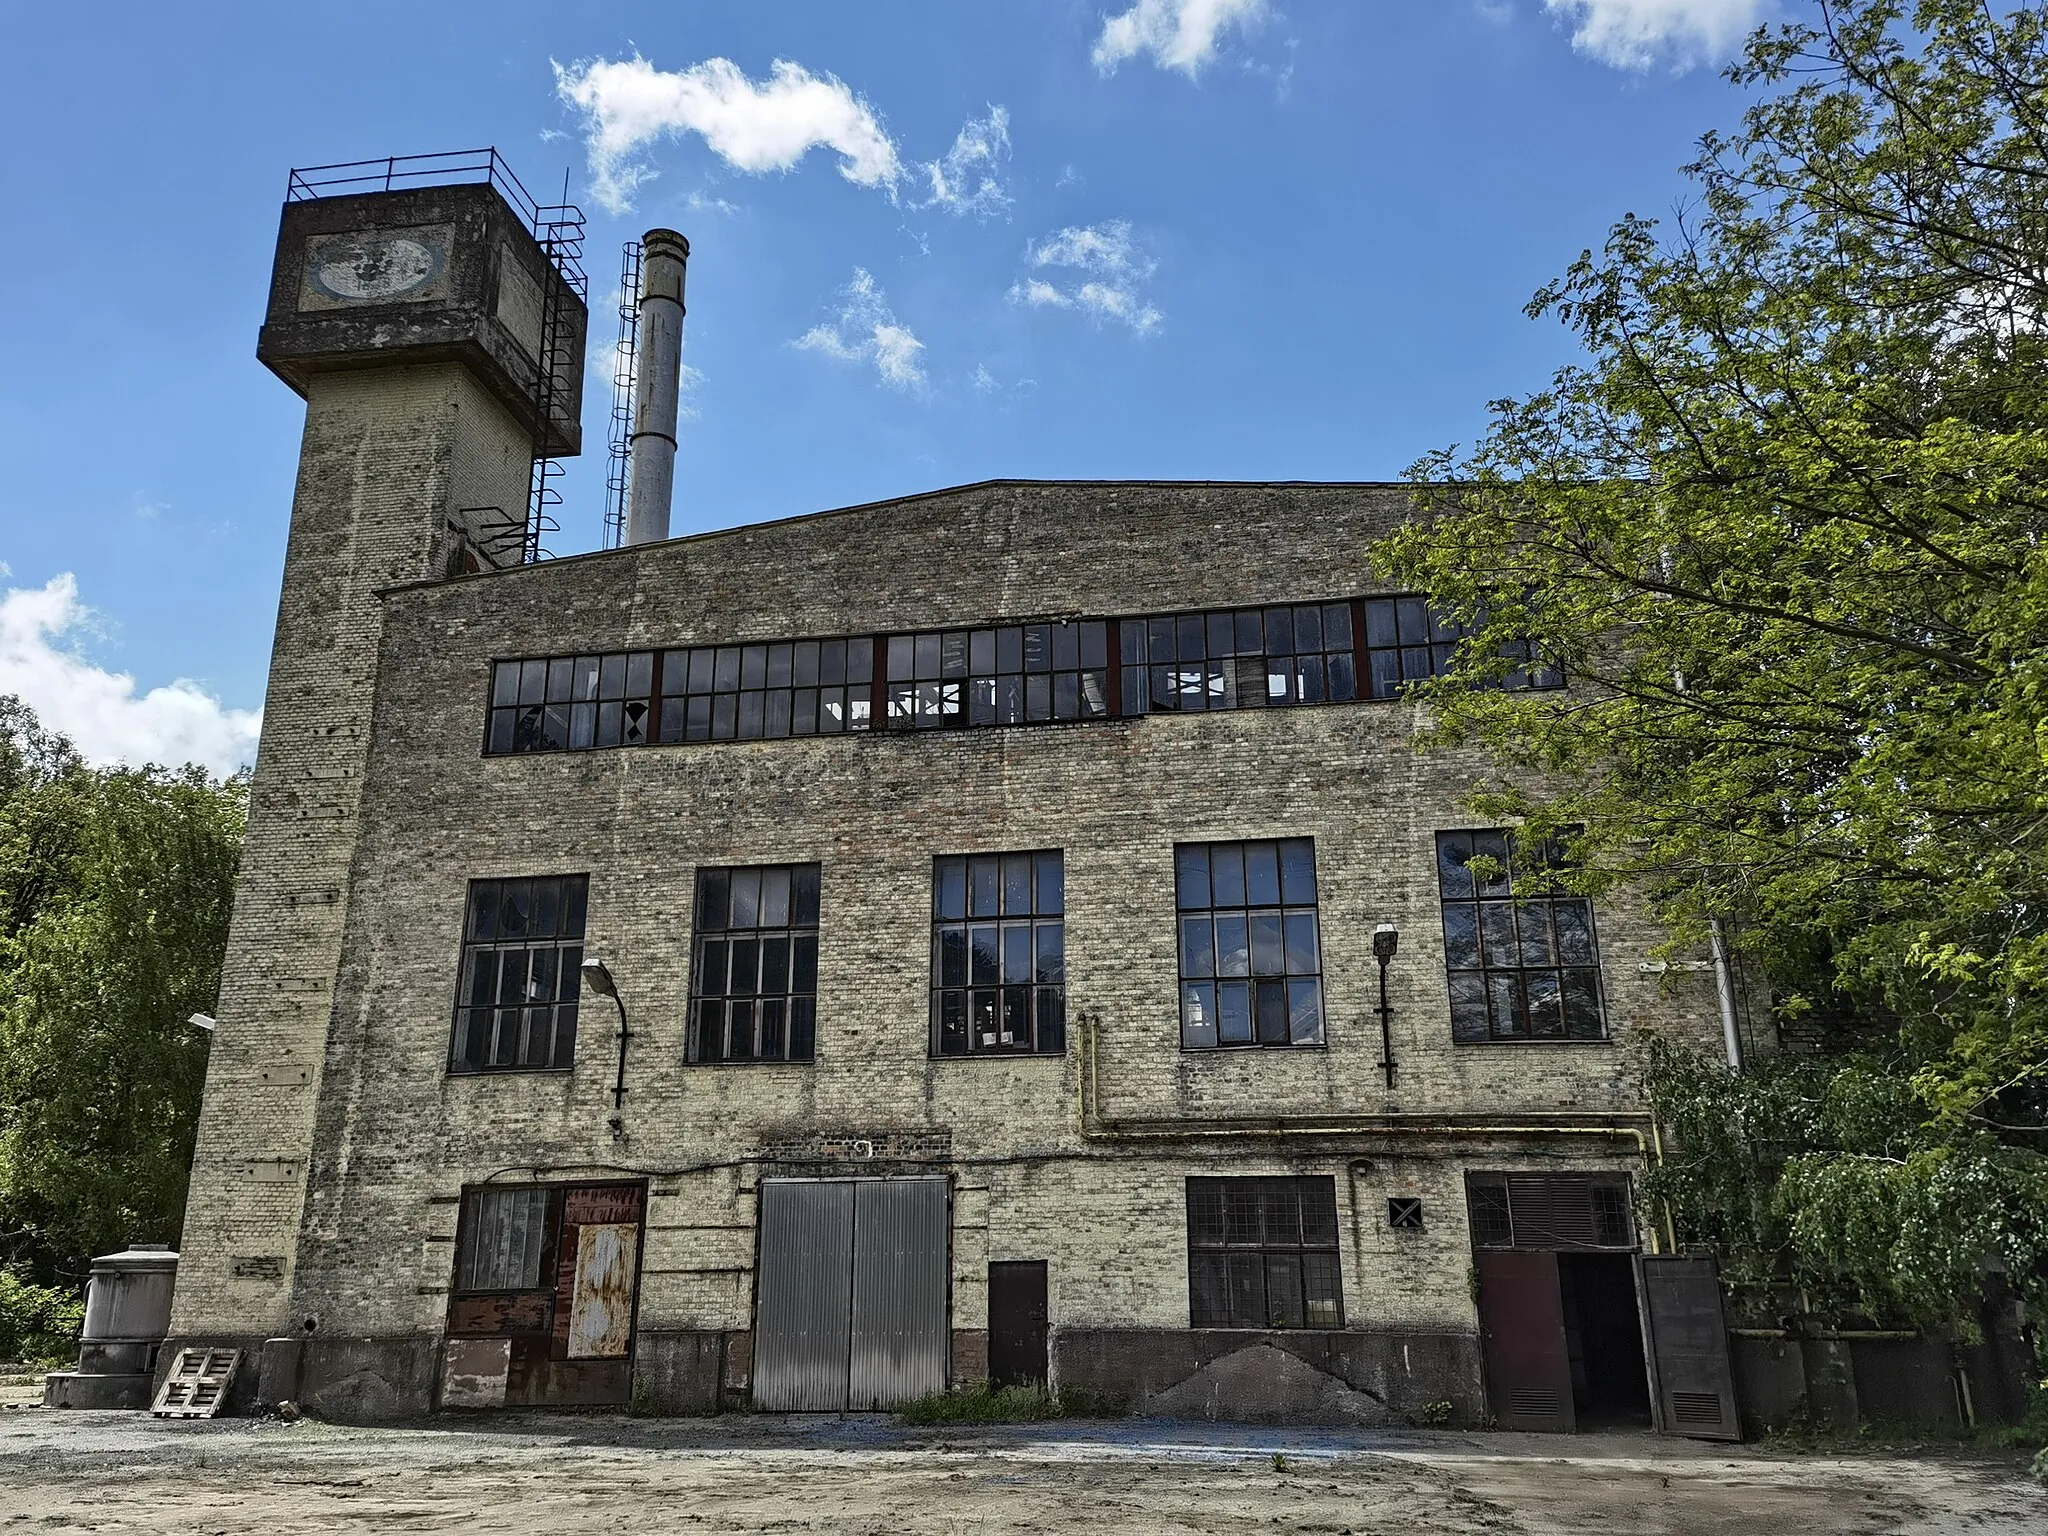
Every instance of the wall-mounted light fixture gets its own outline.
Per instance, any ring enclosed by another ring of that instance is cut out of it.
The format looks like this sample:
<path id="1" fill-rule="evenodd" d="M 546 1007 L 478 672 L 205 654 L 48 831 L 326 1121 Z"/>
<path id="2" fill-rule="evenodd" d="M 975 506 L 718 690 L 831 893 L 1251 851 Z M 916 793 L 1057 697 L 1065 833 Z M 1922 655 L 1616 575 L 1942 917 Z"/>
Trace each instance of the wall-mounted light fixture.
<path id="1" fill-rule="evenodd" d="M 1383 1057 L 1382 1063 L 1386 1087 L 1390 1090 L 1394 1087 L 1396 1067 L 1392 1053 L 1390 1022 L 1391 1011 L 1388 988 L 1388 968 L 1398 949 L 1399 933 L 1394 924 L 1382 923 L 1376 926 L 1373 935 L 1373 953 L 1379 968 L 1379 1013 L 1382 1031 Z"/>
<path id="2" fill-rule="evenodd" d="M 625 1082 L 627 1043 L 631 1037 L 626 1010 L 614 978 L 603 960 L 594 956 L 584 959 L 579 970 L 583 981 L 594 993 L 611 998 L 618 1010 L 619 1020 L 617 1071 L 614 1092 L 614 1110 L 608 1121 L 614 1141 L 623 1140 L 624 1126 L 622 1111 Z"/>

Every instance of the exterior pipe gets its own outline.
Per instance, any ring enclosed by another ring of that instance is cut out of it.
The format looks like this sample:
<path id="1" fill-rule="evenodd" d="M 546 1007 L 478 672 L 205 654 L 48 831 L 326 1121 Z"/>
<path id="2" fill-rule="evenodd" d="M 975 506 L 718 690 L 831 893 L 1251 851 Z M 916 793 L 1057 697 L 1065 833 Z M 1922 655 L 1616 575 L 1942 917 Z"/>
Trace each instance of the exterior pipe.
<path id="1" fill-rule="evenodd" d="M 1709 920 L 1709 932 L 1719 1008 L 1723 1030 L 1727 1063 L 1731 1071 L 1738 1074 L 1743 1070 L 1743 1049 L 1736 1006 L 1731 964 L 1720 918 L 1716 916 Z"/>
<path id="2" fill-rule="evenodd" d="M 633 415 L 629 451 L 625 545 L 662 541 L 669 537 L 681 373 L 685 273 L 689 247 L 683 236 L 669 229 L 654 229 L 643 235 L 643 261 L 637 325 Z"/>

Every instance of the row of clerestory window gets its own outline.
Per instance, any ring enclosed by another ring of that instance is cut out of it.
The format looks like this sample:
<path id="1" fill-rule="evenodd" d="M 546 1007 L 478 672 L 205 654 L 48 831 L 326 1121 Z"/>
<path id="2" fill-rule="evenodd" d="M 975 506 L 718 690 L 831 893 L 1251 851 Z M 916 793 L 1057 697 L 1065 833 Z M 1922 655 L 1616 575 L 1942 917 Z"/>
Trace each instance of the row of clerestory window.
<path id="1" fill-rule="evenodd" d="M 1323 942 L 1313 841 L 1292 838 L 1184 843 L 1174 847 L 1180 1043 L 1185 1050 L 1312 1047 L 1324 1044 Z M 1559 888 L 1556 854 L 1498 829 L 1438 832 L 1437 863 L 1453 1041 L 1460 1044 L 1607 1038 L 1591 904 Z M 1063 1053 L 1067 1042 L 1064 855 L 1044 850 L 935 857 L 930 909 L 929 1052 L 934 1057 Z M 686 1057 L 696 1063 L 805 1062 L 817 1053 L 821 865 L 703 867 L 696 871 Z M 448 1061 L 458 1073 L 567 1069 L 575 1054 L 588 905 L 588 876 L 580 874 L 471 882 Z"/>
<path id="2" fill-rule="evenodd" d="M 1079 619 L 890 634 L 499 660 L 492 667 L 484 752 L 497 755 L 711 741 L 758 740 L 869 732 L 1018 726 L 1178 713 L 1397 700 L 1413 685 L 1444 674 L 1466 633 L 1415 595 L 1107 619 Z M 1501 687 L 1561 688 L 1563 676 L 1516 642 L 1502 658 Z"/>

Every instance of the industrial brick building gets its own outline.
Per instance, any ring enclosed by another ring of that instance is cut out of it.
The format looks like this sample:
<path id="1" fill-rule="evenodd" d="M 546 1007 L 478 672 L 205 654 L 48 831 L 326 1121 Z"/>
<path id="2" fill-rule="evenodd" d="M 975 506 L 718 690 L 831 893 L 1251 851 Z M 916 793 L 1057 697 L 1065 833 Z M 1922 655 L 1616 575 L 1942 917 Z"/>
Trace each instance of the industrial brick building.
<path id="1" fill-rule="evenodd" d="M 1711 1273 L 1664 1257 L 1630 1194 L 1653 1133 L 1631 1071 L 1649 1031 L 1721 1045 L 1714 976 L 1648 963 L 1659 936 L 1640 913 L 1547 892 L 1542 855 L 1464 808 L 1488 762 L 1411 745 L 1422 707 L 1404 692 L 1455 640 L 1419 599 L 1374 585 L 1363 552 L 1413 510 L 1400 485 L 996 482 L 669 540 L 662 390 L 681 325 L 681 241 L 649 236 L 629 539 L 619 549 L 534 560 L 551 459 L 577 450 L 585 319 L 566 213 L 527 206 L 493 162 L 484 181 L 356 189 L 293 178 L 259 356 L 306 397 L 307 417 L 251 818 L 178 1275 L 172 1341 L 243 1347 L 243 1392 L 344 1415 L 628 1400 L 662 1410 L 870 1408 L 985 1376 L 1087 1390 L 1145 1412 L 1364 1421 L 1418 1415 L 1538 1427 L 1635 1418 L 1709 1434 L 1735 1431 Z M 1566 686 L 1534 664 L 1515 686 Z"/>

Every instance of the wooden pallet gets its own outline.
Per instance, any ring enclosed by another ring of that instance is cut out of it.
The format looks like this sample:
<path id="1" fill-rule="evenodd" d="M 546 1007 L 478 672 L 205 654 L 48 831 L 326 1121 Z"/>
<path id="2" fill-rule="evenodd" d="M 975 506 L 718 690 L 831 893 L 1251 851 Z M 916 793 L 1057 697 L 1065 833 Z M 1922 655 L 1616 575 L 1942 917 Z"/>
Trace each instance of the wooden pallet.
<path id="1" fill-rule="evenodd" d="M 198 1419 L 214 1417 L 224 1403 L 242 1353 L 237 1349 L 186 1349 L 181 1351 L 175 1364 L 163 1383 L 152 1406 L 152 1413 L 158 1417 Z"/>

